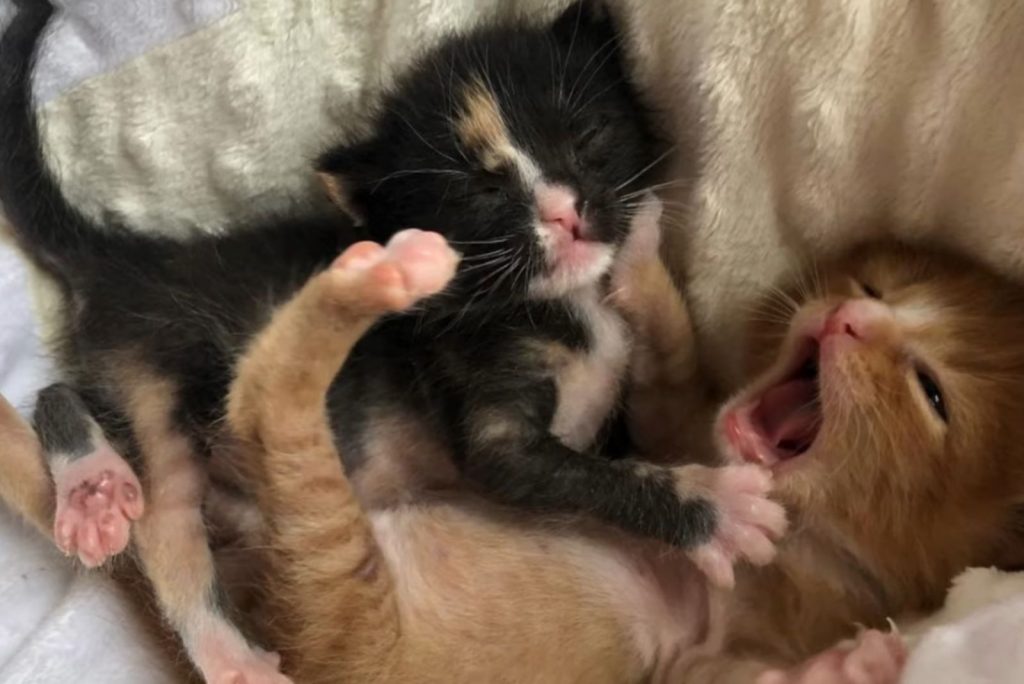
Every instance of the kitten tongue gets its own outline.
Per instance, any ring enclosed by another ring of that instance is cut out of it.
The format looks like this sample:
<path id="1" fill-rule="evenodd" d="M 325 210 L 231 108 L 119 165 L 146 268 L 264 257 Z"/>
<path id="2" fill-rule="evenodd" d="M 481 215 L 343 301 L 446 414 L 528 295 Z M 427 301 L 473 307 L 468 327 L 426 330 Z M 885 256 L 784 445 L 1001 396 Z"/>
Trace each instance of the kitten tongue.
<path id="1" fill-rule="evenodd" d="M 762 395 L 756 414 L 767 440 L 775 447 L 789 453 L 784 455 L 797 455 L 809 447 L 817 431 L 820 421 L 820 409 L 817 399 L 816 381 L 808 379 L 794 379 L 772 388 Z"/>

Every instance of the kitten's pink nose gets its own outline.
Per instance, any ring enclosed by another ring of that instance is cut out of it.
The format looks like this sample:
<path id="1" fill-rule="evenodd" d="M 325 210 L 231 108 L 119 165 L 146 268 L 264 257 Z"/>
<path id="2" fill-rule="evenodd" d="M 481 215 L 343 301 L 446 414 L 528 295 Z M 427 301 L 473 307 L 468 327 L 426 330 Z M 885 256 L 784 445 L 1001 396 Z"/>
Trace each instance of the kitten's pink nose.
<path id="1" fill-rule="evenodd" d="M 888 307 L 877 301 L 869 299 L 855 299 L 846 302 L 836 308 L 828 317 L 819 335 L 819 340 L 822 341 L 829 336 L 838 335 L 846 336 L 861 341 L 868 341 L 873 340 L 880 328 L 891 316 Z"/>
<path id="2" fill-rule="evenodd" d="M 543 185 L 536 190 L 536 198 L 539 217 L 542 223 L 553 228 L 557 228 L 567 233 L 574 239 L 584 239 L 583 231 L 584 227 L 583 221 L 576 208 L 578 199 L 575 193 L 563 186 L 557 185 Z"/>

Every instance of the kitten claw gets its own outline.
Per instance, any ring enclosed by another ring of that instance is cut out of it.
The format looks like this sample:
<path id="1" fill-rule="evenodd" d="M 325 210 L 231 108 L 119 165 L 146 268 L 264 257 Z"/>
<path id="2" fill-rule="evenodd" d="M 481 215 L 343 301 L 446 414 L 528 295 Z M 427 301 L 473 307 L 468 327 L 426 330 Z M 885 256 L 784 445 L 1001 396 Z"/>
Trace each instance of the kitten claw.
<path id="1" fill-rule="evenodd" d="M 772 561 L 776 552 L 774 542 L 786 531 L 786 518 L 784 508 L 767 498 L 773 482 L 770 473 L 757 466 L 745 465 L 707 469 L 709 496 L 717 511 L 717 528 L 712 539 L 688 553 L 691 559 L 714 585 L 724 588 L 733 588 L 735 580 L 733 564 L 742 558 L 755 565 L 765 565 Z M 693 466 L 681 468 L 678 478 L 681 497 L 693 497 Z"/>

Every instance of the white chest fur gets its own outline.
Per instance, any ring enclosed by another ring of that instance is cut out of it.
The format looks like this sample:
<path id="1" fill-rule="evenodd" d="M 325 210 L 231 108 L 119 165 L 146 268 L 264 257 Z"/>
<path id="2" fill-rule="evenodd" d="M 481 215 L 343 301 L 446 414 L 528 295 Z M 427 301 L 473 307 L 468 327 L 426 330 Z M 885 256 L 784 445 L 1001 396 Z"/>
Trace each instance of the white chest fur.
<path id="1" fill-rule="evenodd" d="M 596 292 L 588 292 L 575 299 L 572 305 L 578 318 L 589 331 L 591 343 L 588 352 L 579 355 L 559 369 L 556 375 L 557 405 L 550 431 L 571 449 L 582 450 L 591 444 L 613 408 L 618 396 L 627 370 L 630 347 L 630 337 L 626 324 L 618 314 L 600 302 Z"/>

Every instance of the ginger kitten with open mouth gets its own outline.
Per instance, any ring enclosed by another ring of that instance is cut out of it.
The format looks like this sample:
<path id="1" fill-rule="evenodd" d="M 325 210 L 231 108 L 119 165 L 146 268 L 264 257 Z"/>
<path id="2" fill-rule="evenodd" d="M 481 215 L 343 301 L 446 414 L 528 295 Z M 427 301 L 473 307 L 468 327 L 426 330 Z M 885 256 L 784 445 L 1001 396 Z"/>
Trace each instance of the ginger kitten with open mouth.
<path id="1" fill-rule="evenodd" d="M 722 408 L 714 431 L 721 447 L 732 460 L 763 464 L 774 471 L 777 497 L 788 507 L 793 526 L 774 567 L 750 572 L 738 580 L 739 597 L 731 613 L 727 650 L 771 653 L 790 663 L 850 634 L 855 624 L 884 627 L 887 620 L 939 606 L 953 577 L 969 566 L 999 564 L 1018 544 L 1016 510 L 1024 498 L 1024 423 L 1018 419 L 1024 404 L 1024 291 L 950 254 L 891 244 L 865 246 L 776 293 L 752 326 L 749 344 L 752 383 Z M 835 669 L 836 681 L 890 681 L 903 659 L 895 642 L 876 641 L 839 657 L 834 651 L 797 671 L 766 676 L 765 681 L 816 681 L 807 672 Z M 878 674 L 861 679 L 847 675 L 852 671 Z"/>

